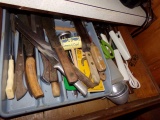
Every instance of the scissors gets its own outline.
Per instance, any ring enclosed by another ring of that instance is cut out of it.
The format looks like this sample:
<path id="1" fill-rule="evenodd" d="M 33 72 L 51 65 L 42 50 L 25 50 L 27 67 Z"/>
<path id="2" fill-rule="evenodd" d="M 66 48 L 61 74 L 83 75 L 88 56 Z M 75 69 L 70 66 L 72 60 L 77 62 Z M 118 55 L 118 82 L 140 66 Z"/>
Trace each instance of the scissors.
<path id="1" fill-rule="evenodd" d="M 114 58 L 114 52 L 112 48 L 109 43 L 105 42 L 104 40 L 100 40 L 101 47 L 103 52 L 106 59 L 110 59 Z"/>

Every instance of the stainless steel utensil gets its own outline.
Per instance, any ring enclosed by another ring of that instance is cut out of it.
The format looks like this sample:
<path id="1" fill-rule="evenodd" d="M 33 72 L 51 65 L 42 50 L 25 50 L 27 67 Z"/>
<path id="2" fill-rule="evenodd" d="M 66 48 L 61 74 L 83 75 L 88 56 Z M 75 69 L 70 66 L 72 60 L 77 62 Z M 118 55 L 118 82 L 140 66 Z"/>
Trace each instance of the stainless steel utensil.
<path id="1" fill-rule="evenodd" d="M 111 94 L 107 95 L 110 96 L 117 96 L 123 92 L 125 88 L 125 83 L 123 82 L 119 82 L 112 85 L 112 90 Z"/>
<path id="2" fill-rule="evenodd" d="M 117 92 L 113 92 L 113 93 L 116 93 L 115 96 L 110 96 L 109 95 L 106 97 L 111 100 L 113 103 L 120 105 L 120 104 L 123 104 L 126 103 L 128 101 L 128 97 L 129 97 L 129 90 L 128 90 L 128 86 L 126 84 L 124 84 L 124 89 L 123 88 L 122 89 L 119 89 L 121 92 L 119 92 L 117 91 Z M 115 86 L 114 86 L 115 87 Z M 119 87 L 118 88 L 119 88 Z M 118 90 L 118 89 L 117 89 Z M 118 94 L 117 94 L 118 93 Z M 113 95 L 113 94 L 112 94 Z"/>

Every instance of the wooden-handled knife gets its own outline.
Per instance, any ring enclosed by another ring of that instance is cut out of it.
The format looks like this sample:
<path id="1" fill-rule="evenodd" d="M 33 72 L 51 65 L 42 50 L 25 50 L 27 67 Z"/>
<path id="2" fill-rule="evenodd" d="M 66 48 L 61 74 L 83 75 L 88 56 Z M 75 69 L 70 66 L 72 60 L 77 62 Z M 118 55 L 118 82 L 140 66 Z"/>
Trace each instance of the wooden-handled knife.
<path id="1" fill-rule="evenodd" d="M 34 51 L 33 53 L 34 47 L 27 39 L 30 39 L 23 36 L 22 38 L 23 44 L 24 42 L 25 52 L 27 57 L 26 61 L 25 70 L 27 78 L 27 84 L 31 92 L 34 97 L 34 98 L 38 99 L 37 98 L 44 96 L 44 94 L 42 90 L 41 89 L 40 85 L 39 85 L 37 76 L 36 71 L 36 63 L 34 58 L 33 57 Z M 21 19 L 22 20 L 25 25 L 26 23 L 26 26 L 30 27 L 27 15 L 18 14 L 20 15 L 18 15 L 19 19 Z"/>
<path id="2" fill-rule="evenodd" d="M 50 43 L 52 48 L 55 50 L 59 58 L 60 62 L 61 63 L 65 73 L 69 82 L 70 83 L 72 84 L 77 82 L 78 78 L 78 77 L 75 72 L 72 66 L 70 61 L 69 60 L 69 59 L 66 54 L 63 47 L 62 47 L 58 38 L 56 34 L 54 20 L 52 18 L 48 17 L 42 17 L 43 28 L 44 28 Z"/>
<path id="3" fill-rule="evenodd" d="M 100 54 L 99 49 L 92 43 L 91 42 L 90 38 L 84 26 L 83 25 L 81 20 L 79 19 L 75 19 L 73 20 L 75 28 L 78 33 L 81 37 L 82 43 L 82 49 L 85 54 L 86 57 L 90 68 L 91 74 L 92 77 L 95 83 L 99 84 L 100 78 L 99 74 L 97 70 L 98 69 L 100 71 L 104 71 L 106 68 L 106 66 L 103 60 L 101 55 Z"/>
<path id="4" fill-rule="evenodd" d="M 54 97 L 56 97 L 60 96 L 60 87 L 58 81 L 57 69 L 52 67 L 51 63 L 48 60 L 45 56 L 41 53 L 42 60 L 44 68 L 43 72 L 43 76 L 42 74 L 44 80 L 49 82 L 51 85 L 52 93 Z M 32 30 L 36 32 L 41 38 L 43 38 L 44 41 L 45 39 L 43 28 L 42 21 L 42 17 L 37 15 L 31 15 Z M 56 64 L 56 61 L 52 61 L 52 62 Z"/>

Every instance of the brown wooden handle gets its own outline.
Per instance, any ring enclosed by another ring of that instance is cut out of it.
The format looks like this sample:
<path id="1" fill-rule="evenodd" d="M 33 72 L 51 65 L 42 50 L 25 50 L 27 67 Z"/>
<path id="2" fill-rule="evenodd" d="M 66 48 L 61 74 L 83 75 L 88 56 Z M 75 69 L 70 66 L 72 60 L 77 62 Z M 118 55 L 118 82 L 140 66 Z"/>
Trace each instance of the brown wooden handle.
<path id="1" fill-rule="evenodd" d="M 77 82 L 78 78 L 78 77 L 75 72 L 72 66 L 71 65 L 71 64 L 68 57 L 67 56 L 63 47 L 62 47 L 60 42 L 56 34 L 55 28 L 55 24 L 53 19 L 49 17 L 42 17 L 43 29 L 44 27 L 47 36 L 52 48 L 55 49 L 55 50 L 57 54 L 61 64 L 64 70 L 66 76 L 69 82 L 69 83 L 73 84 L 73 83 Z"/>
<path id="2" fill-rule="evenodd" d="M 94 83 L 99 84 L 100 80 L 100 78 L 96 67 L 90 52 L 85 52 L 85 57 L 86 55 L 87 61 L 90 69 L 92 80 L 93 78 Z"/>
<path id="3" fill-rule="evenodd" d="M 104 71 L 106 69 L 106 65 L 99 50 L 97 46 L 92 43 L 90 49 L 90 51 L 92 55 L 93 59 L 98 70 L 99 71 Z"/>
<path id="4" fill-rule="evenodd" d="M 71 82 L 71 84 L 76 82 L 78 79 L 78 77 L 75 72 L 72 66 L 70 61 L 69 60 L 69 59 L 66 54 L 62 46 L 61 47 L 55 48 L 55 50 L 58 56 L 64 70 L 66 76 L 69 82 L 70 84 Z"/>
<path id="5" fill-rule="evenodd" d="M 105 72 L 101 71 L 103 72 L 99 72 L 100 79 L 104 81 L 105 79 L 106 81 L 106 76 Z"/>
<path id="6" fill-rule="evenodd" d="M 51 82 L 52 93 L 54 97 L 59 97 L 60 95 L 60 87 L 58 82 Z"/>
<path id="7" fill-rule="evenodd" d="M 34 97 L 37 98 L 44 96 L 43 92 L 40 87 L 38 81 L 36 73 L 36 68 L 35 59 L 32 57 L 28 57 L 26 60 L 26 74 L 29 87 Z"/>

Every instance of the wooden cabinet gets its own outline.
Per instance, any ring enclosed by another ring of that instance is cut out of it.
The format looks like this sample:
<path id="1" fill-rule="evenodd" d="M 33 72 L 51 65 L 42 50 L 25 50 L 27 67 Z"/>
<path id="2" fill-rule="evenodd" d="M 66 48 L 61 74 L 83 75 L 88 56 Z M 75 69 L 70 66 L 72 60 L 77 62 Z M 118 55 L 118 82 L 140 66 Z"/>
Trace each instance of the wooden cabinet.
<path id="1" fill-rule="evenodd" d="M 158 0 L 154 0 L 153 3 L 153 9 L 156 19 L 147 30 L 146 30 L 136 37 L 135 38 L 134 40 L 136 44 L 139 49 L 139 50 L 151 72 L 158 85 L 160 86 L 160 56 L 159 57 L 160 46 L 159 41 L 160 43 L 160 10 L 159 12 L 160 6 L 160 2 Z"/>
<path id="2" fill-rule="evenodd" d="M 139 81 L 141 84 L 141 88 L 137 89 L 134 89 L 134 94 L 130 94 L 129 97 L 128 103 L 127 103 L 123 105 L 116 105 L 114 104 L 109 100 L 105 98 L 103 99 L 96 99 L 85 102 L 80 103 L 56 108 L 43 111 L 13 118 L 14 119 L 19 120 L 24 119 L 22 120 L 35 119 L 81 119 L 79 120 L 86 119 L 100 119 L 105 118 L 107 119 L 122 115 L 150 106 L 160 103 L 160 91 L 158 85 L 160 85 L 160 81 L 158 81 L 160 77 L 159 73 L 160 71 L 160 57 L 158 56 L 160 45 L 158 42 L 160 39 L 160 35 L 157 33 L 160 33 L 160 22 L 159 24 L 160 17 L 158 9 L 160 5 L 155 5 L 154 10 L 156 10 L 157 15 L 157 19 L 155 21 L 149 28 L 134 39 L 132 38 L 131 37 L 129 32 L 127 26 L 119 26 L 118 28 L 121 32 L 127 46 L 131 54 L 131 56 L 137 55 L 138 57 L 135 66 L 129 66 L 134 75 Z M 5 118 L 0 118 L 3 119 Z"/>

